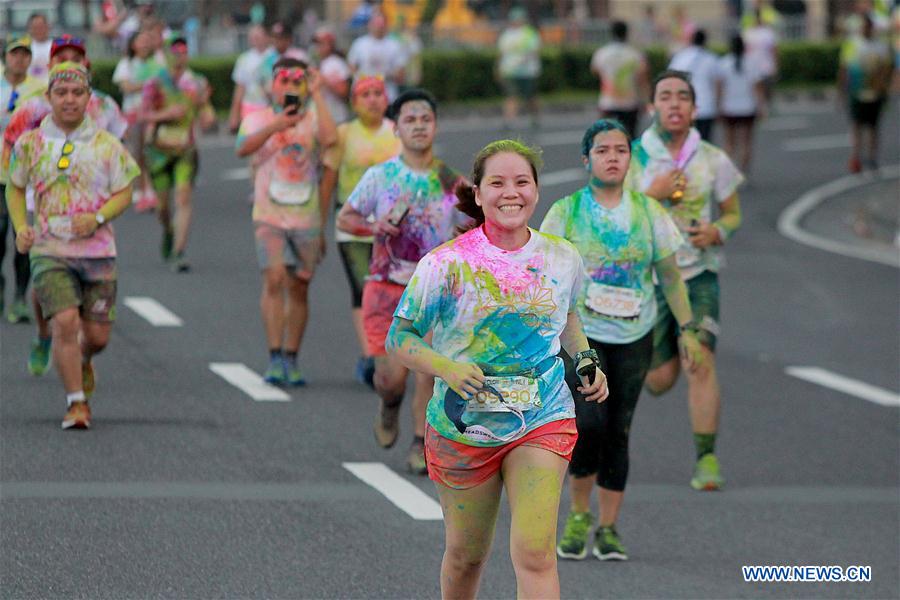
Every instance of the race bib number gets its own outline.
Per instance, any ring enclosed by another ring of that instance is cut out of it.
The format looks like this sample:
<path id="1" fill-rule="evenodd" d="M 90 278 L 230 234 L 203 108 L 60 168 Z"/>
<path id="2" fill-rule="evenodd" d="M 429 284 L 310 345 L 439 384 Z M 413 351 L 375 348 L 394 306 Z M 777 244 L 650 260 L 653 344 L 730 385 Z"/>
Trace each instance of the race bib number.
<path id="1" fill-rule="evenodd" d="M 483 387 L 467 403 L 467 410 L 475 412 L 508 412 L 512 406 L 524 412 L 541 405 L 537 379 L 523 376 L 514 376 L 510 377 L 485 377 L 485 385 L 492 387 L 503 396 L 503 401 Z"/>
<path id="2" fill-rule="evenodd" d="M 392 282 L 401 285 L 407 285 L 415 272 L 417 262 L 401 259 L 393 258 L 389 266 L 388 273 L 388 279 Z"/>
<path id="3" fill-rule="evenodd" d="M 50 216 L 48 219 L 48 232 L 54 237 L 66 241 L 74 239 L 77 237 L 72 230 L 72 219 L 68 216 Z"/>
<path id="4" fill-rule="evenodd" d="M 310 182 L 304 181 L 296 182 L 292 182 L 280 180 L 274 176 L 269 186 L 269 194 L 271 199 L 278 204 L 294 206 L 298 206 L 307 204 L 312 196 L 313 186 Z"/>
<path id="5" fill-rule="evenodd" d="M 156 137 L 156 141 L 160 146 L 170 148 L 178 148 L 187 146 L 190 140 L 190 130 L 182 126 L 161 125 L 157 128 Z"/>
<path id="6" fill-rule="evenodd" d="M 677 266 L 681 268 L 689 267 L 698 263 L 701 257 L 701 250 L 693 246 L 687 245 L 682 245 L 676 252 L 675 258 Z"/>
<path id="7" fill-rule="evenodd" d="M 587 308 L 605 317 L 626 319 L 635 318 L 640 315 L 643 297 L 643 293 L 641 290 L 608 285 L 595 282 L 591 282 L 588 286 L 585 304 Z"/>

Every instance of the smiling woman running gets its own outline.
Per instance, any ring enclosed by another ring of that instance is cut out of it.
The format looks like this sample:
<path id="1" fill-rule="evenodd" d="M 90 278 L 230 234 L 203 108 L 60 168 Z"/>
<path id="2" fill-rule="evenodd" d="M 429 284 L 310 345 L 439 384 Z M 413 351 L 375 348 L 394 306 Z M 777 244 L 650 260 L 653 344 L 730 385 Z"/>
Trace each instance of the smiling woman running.
<path id="1" fill-rule="evenodd" d="M 572 396 L 564 380 L 565 368 L 557 355 L 562 345 L 584 375 L 579 390 L 588 401 L 601 402 L 607 395 L 605 378 L 598 367 L 597 354 L 590 349 L 575 307 L 584 268 L 578 252 L 568 241 L 530 229 L 527 224 L 538 202 L 538 152 L 517 142 L 506 140 L 491 143 L 476 155 L 471 187 L 458 188 L 459 208 L 478 223 L 472 230 L 430 252 L 420 262 L 398 306 L 386 348 L 411 369 L 437 377 L 427 412 L 426 455 L 429 473 L 439 492 L 446 529 L 446 547 L 440 573 L 443 598 L 474 598 L 492 542 L 502 489 L 507 488 L 512 516 L 510 544 L 519 597 L 558 598 L 560 594 L 554 544 L 562 479 L 577 437 Z M 431 347 L 422 339 L 433 330 Z"/>

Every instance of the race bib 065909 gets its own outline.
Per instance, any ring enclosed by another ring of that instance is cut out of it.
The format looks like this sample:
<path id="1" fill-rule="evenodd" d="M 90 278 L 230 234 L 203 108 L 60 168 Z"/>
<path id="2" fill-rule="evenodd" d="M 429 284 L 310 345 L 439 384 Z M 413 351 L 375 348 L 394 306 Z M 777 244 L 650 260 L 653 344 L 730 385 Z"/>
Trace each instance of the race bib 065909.
<path id="1" fill-rule="evenodd" d="M 480 390 L 468 400 L 467 411 L 480 412 L 506 412 L 511 407 L 515 407 L 524 412 L 536 407 L 541 407 L 541 403 L 537 379 L 523 376 L 501 377 L 487 376 L 485 380 L 485 386 L 491 386 L 502 395 L 503 401 L 485 389 Z"/>

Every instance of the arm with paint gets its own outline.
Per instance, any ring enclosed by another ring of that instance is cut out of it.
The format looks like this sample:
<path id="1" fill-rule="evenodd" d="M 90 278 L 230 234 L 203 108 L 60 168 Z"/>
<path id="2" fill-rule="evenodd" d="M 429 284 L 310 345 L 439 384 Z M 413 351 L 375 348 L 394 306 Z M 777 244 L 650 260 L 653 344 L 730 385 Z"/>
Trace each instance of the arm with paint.
<path id="1" fill-rule="evenodd" d="M 733 193 L 730 197 L 720 204 L 721 217 L 713 223 L 702 221 L 696 225 L 688 227 L 686 230 L 689 235 L 689 241 L 695 247 L 704 248 L 716 245 L 723 245 L 733 232 L 739 228 L 741 223 L 741 211 L 737 193 Z"/>
<path id="2" fill-rule="evenodd" d="M 713 223 L 719 233 L 719 244 L 723 244 L 741 225 L 742 221 L 741 209 L 738 194 L 735 192 L 720 204 L 721 217 Z"/>
<path id="3" fill-rule="evenodd" d="M 22 254 L 28 253 L 35 239 L 35 232 L 27 222 L 26 201 L 25 188 L 16 185 L 11 182 L 6 187 L 6 202 L 9 216 L 14 228 L 16 249 Z"/>
<path id="4" fill-rule="evenodd" d="M 101 222 L 106 223 L 111 221 L 121 215 L 130 206 L 132 197 L 132 185 L 130 184 L 123 189 L 113 194 L 105 204 L 95 213 L 84 213 L 76 215 L 72 218 L 72 229 L 75 234 L 79 236 L 91 236 L 101 226 Z"/>
<path id="5" fill-rule="evenodd" d="M 295 125 L 302 119 L 303 115 L 298 112 L 293 112 L 281 111 L 270 122 L 260 129 L 243 137 L 240 141 L 237 150 L 237 155 L 242 158 L 250 155 L 254 153 L 264 146 L 270 137 Z"/>
<path id="6" fill-rule="evenodd" d="M 92 235 L 100 227 L 116 218 L 125 212 L 131 204 L 133 183 L 140 175 L 140 170 L 138 164 L 125 150 L 118 141 L 114 139 L 110 153 L 111 158 L 105 165 L 109 179 L 111 191 L 109 198 L 95 213 L 86 213 L 75 215 L 72 220 L 73 232 L 80 236 Z"/>
<path id="7" fill-rule="evenodd" d="M 7 170 L 8 182 L 6 186 L 5 200 L 10 219 L 14 228 L 16 249 L 22 254 L 28 253 L 35 240 L 35 233 L 32 227 L 27 223 L 26 189 L 30 175 L 28 167 L 29 161 L 25 154 L 27 150 L 19 143 L 11 149 L 7 141 L 4 145 L 4 158 L 10 161 L 5 166 Z"/>
<path id="8" fill-rule="evenodd" d="M 374 223 L 368 223 L 368 217 L 375 212 L 378 203 L 385 195 L 385 186 L 378 170 L 374 167 L 367 170 L 339 212 L 337 218 L 337 226 L 339 230 L 358 236 L 370 236 L 374 235 L 397 236 L 400 232 L 399 227 L 388 222 L 389 214 L 383 216 Z"/>
<path id="9" fill-rule="evenodd" d="M 654 263 L 654 267 L 658 276 L 661 288 L 672 313 L 675 317 L 679 326 L 680 334 L 678 340 L 680 353 L 685 367 L 688 371 L 693 372 L 703 364 L 704 358 L 700 343 L 697 337 L 696 324 L 693 323 L 693 316 L 687 289 L 676 262 L 675 255 L 673 254 Z"/>
<path id="10" fill-rule="evenodd" d="M 670 200 L 676 191 L 683 190 L 685 186 L 684 175 L 681 170 L 674 168 L 673 169 L 663 172 L 656 176 L 647 188 L 642 192 L 659 201 Z"/>
<path id="11" fill-rule="evenodd" d="M 370 236 L 374 235 L 374 229 L 372 224 L 368 223 L 367 218 L 347 202 L 341 208 L 337 217 L 337 228 L 344 232 L 359 236 Z"/>
<path id="12" fill-rule="evenodd" d="M 560 335 L 560 342 L 562 347 L 569 356 L 574 357 L 580 352 L 590 351 L 590 347 L 579 316 L 575 310 L 570 310 L 567 316 L 567 323 Z M 597 365 L 595 378 L 592 384 L 587 377 L 579 374 L 583 385 L 577 389 L 584 395 L 586 401 L 604 401 L 608 395 L 607 383 L 605 375 Z M 591 365 L 591 358 L 582 358 L 576 366 L 576 371 Z"/>
<path id="13" fill-rule="evenodd" d="M 322 162 L 322 173 L 319 184 L 320 200 L 320 205 L 329 206 L 332 198 L 337 187 L 340 167 L 343 160 L 344 150 L 346 144 L 347 128 L 347 124 L 342 124 L 337 127 L 337 140 L 335 144 L 325 149 L 322 153 L 321 164 Z M 323 208 L 323 227 L 327 220 L 327 212 Z"/>
<path id="14" fill-rule="evenodd" d="M 412 321 L 398 317 L 394 317 L 385 345 L 386 350 L 406 367 L 411 370 L 443 379 L 449 387 L 462 397 L 467 398 L 483 387 L 484 375 L 476 364 L 454 361 L 436 352 L 423 338 Z"/>
<path id="15" fill-rule="evenodd" d="M 322 78 L 318 71 L 314 69 L 310 69 L 310 81 L 309 86 L 311 98 L 315 105 L 317 124 L 317 131 L 316 135 L 319 143 L 324 149 L 333 146 L 338 140 L 337 126 L 322 93 Z"/>

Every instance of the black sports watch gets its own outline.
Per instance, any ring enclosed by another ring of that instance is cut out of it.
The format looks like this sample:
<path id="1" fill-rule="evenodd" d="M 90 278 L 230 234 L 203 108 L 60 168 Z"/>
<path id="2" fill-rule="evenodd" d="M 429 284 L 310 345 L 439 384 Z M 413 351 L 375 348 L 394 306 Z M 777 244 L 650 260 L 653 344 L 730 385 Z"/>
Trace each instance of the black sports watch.
<path id="1" fill-rule="evenodd" d="M 582 377 L 587 377 L 589 380 L 592 385 L 597 372 L 601 370 L 598 353 L 593 349 L 589 349 L 576 353 L 573 359 L 575 369 L 577 374 Z M 592 362 L 579 369 L 578 366 L 584 359 L 588 359 Z"/>
<path id="2" fill-rule="evenodd" d="M 700 325 L 695 321 L 691 320 L 683 325 L 679 326 L 679 334 L 683 333 L 686 331 L 690 331 L 696 334 L 700 331 Z"/>
<path id="3" fill-rule="evenodd" d="M 589 349 L 576 353 L 573 359 L 574 364 L 576 368 L 585 358 L 590 359 L 596 368 L 600 368 L 600 363 L 598 353 L 593 349 Z"/>

